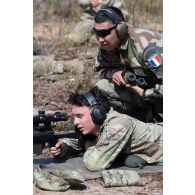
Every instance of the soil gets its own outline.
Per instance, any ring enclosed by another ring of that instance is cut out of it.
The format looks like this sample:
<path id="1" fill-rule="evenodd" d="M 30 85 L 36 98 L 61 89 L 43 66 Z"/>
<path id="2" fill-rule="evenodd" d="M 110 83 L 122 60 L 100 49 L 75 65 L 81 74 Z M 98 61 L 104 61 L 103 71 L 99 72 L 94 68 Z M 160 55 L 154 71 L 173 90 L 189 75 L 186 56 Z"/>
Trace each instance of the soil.
<path id="1" fill-rule="evenodd" d="M 63 194 L 72 195 L 82 194 L 89 195 L 91 194 L 96 195 L 105 195 L 109 194 L 114 195 L 114 194 L 119 195 L 127 195 L 131 194 L 140 195 L 162 195 L 163 193 L 163 173 L 143 173 L 139 175 L 141 176 L 141 177 L 145 183 L 145 185 L 143 186 L 137 186 L 117 187 L 111 187 L 107 188 L 103 187 L 101 179 L 89 180 L 84 183 L 84 185 L 77 186 L 73 186 L 70 188 L 65 192 L 57 192 L 45 191 L 41 190 L 38 188 L 33 184 L 33 194 L 40 195 L 46 195 L 50 194 L 55 195 L 59 195 Z"/>

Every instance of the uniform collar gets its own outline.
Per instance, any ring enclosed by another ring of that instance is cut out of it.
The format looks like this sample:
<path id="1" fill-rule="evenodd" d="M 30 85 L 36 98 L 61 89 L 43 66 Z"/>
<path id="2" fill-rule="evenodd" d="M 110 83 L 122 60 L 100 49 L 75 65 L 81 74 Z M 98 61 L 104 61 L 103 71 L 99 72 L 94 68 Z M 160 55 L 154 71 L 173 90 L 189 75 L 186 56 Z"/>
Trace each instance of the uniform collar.
<path id="1" fill-rule="evenodd" d="M 124 42 L 123 40 L 123 44 L 120 46 L 119 50 L 127 50 L 129 41 L 128 37 Z"/>

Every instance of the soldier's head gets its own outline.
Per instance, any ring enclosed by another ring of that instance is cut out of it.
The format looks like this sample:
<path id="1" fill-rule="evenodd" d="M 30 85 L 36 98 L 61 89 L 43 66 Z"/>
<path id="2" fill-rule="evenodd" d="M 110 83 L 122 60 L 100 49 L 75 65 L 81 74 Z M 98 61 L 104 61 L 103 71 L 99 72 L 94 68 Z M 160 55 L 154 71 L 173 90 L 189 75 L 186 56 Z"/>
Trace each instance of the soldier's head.
<path id="1" fill-rule="evenodd" d="M 102 8 L 102 9 L 98 11 L 94 19 L 95 21 L 95 25 L 93 29 L 98 41 L 99 41 L 100 45 L 100 47 L 108 51 L 110 51 L 114 49 L 119 48 L 122 43 L 123 40 L 127 38 L 128 32 L 128 28 L 121 10 L 115 7 L 110 6 L 108 7 Z"/>
<path id="2" fill-rule="evenodd" d="M 103 123 L 106 118 L 106 114 L 110 109 L 108 101 L 106 95 L 96 87 L 95 87 L 90 90 L 84 93 L 75 93 L 70 95 L 69 100 L 68 100 L 71 105 L 72 103 L 72 113 L 74 117 L 74 125 L 80 130 L 83 135 L 89 134 L 93 134 L 97 135 L 97 131 L 98 132 L 100 127 Z"/>

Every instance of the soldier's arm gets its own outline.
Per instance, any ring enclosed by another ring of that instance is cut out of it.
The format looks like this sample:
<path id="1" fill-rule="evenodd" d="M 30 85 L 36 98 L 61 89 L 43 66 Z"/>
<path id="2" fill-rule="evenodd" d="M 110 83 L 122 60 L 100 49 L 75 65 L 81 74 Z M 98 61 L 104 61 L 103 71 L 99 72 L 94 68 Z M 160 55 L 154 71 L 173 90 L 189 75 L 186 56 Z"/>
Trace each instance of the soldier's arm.
<path id="1" fill-rule="evenodd" d="M 97 56 L 96 58 L 95 65 L 94 63 L 93 68 L 94 72 L 97 72 L 99 74 L 100 78 L 105 79 L 107 79 L 111 80 L 112 78 L 112 76 L 114 73 L 122 70 L 122 68 L 114 68 L 112 67 L 107 63 L 100 59 L 100 56 Z M 102 54 L 97 54 L 100 55 Z"/>
<path id="2" fill-rule="evenodd" d="M 91 171 L 97 171 L 110 167 L 113 162 L 130 139 L 131 133 L 134 129 L 133 123 L 130 128 L 129 130 L 129 128 L 128 122 L 129 123 L 131 122 L 127 120 L 122 120 L 121 118 L 119 119 L 115 119 L 114 123 L 105 126 L 101 136 L 97 144 L 86 151 L 84 155 L 84 163 L 87 168 Z"/>
<path id="3" fill-rule="evenodd" d="M 154 88 L 148 89 L 143 92 L 142 96 L 144 99 L 148 99 L 149 100 L 155 98 L 162 98 L 163 96 L 163 85 L 162 83 L 160 84 L 156 84 Z"/>
<path id="4" fill-rule="evenodd" d="M 144 66 L 148 67 L 153 74 L 157 81 L 154 87 L 150 89 L 146 89 L 143 94 L 143 98 L 149 99 L 154 98 L 162 97 L 163 95 L 163 47 L 162 40 L 158 40 L 158 41 L 149 44 L 145 49 L 142 57 L 144 64 Z"/>
<path id="5" fill-rule="evenodd" d="M 63 148 L 61 150 L 60 157 L 66 157 L 68 156 L 77 154 L 82 152 L 83 150 L 83 146 L 79 140 L 78 139 L 70 138 L 65 138 L 58 140 L 64 143 L 64 144 Z"/>
<path id="6" fill-rule="evenodd" d="M 151 100 L 152 103 L 152 99 L 161 98 L 163 97 L 163 83 L 158 83 L 160 84 L 154 84 L 156 85 L 152 88 L 144 90 L 138 86 L 130 86 L 130 84 L 126 84 L 126 87 L 129 88 L 133 89 L 138 95 L 143 96 L 141 97 L 145 100 Z"/>

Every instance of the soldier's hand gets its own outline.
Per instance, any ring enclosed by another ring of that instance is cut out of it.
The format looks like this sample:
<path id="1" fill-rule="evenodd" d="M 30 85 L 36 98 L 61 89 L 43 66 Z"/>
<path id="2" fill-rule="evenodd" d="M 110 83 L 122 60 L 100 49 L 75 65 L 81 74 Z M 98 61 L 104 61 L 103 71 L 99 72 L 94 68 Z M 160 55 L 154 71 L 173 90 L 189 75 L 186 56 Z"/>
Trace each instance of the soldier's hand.
<path id="1" fill-rule="evenodd" d="M 112 76 L 112 80 L 116 85 L 120 86 L 124 85 L 122 86 L 126 85 L 126 84 L 122 76 L 122 71 L 119 71 L 115 72 Z"/>
<path id="2" fill-rule="evenodd" d="M 61 150 L 64 146 L 65 145 L 64 142 L 60 141 L 56 143 L 55 147 L 51 147 L 50 149 L 50 153 L 54 156 L 58 156 L 61 152 Z"/>
<path id="3" fill-rule="evenodd" d="M 144 91 L 143 89 L 138 86 L 137 85 L 133 86 L 129 84 L 126 84 L 126 87 L 129 88 L 133 89 L 138 95 L 142 96 Z"/>

